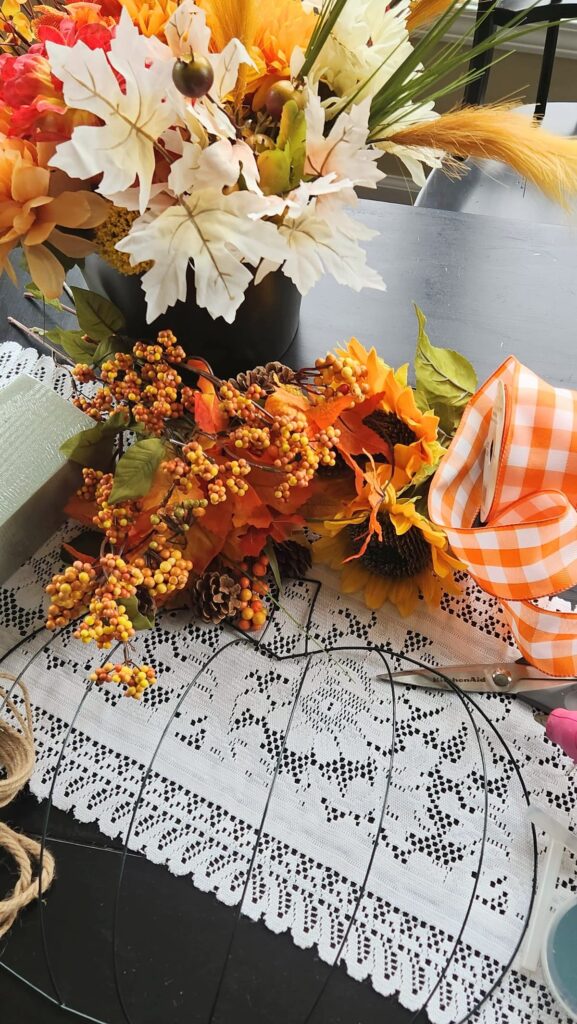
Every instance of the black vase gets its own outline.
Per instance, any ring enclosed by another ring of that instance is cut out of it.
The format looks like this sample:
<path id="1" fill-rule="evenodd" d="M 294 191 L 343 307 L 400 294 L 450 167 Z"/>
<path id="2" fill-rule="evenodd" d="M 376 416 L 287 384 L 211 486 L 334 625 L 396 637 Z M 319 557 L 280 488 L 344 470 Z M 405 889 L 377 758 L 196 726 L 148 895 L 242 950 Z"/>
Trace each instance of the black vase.
<path id="1" fill-rule="evenodd" d="M 207 311 L 196 304 L 193 271 L 189 272 L 189 299 L 177 303 L 151 324 L 146 324 L 146 303 L 139 276 L 124 276 L 99 257 L 92 254 L 86 259 L 83 274 L 89 289 L 103 295 L 116 305 L 125 316 L 129 336 L 140 339 L 154 339 L 159 330 L 171 329 L 187 353 L 205 358 L 218 376 L 226 377 L 272 360 L 281 359 L 293 341 L 299 326 L 301 295 L 292 282 L 280 270 L 269 274 L 259 285 L 250 284 L 233 323 L 229 324 L 221 318 L 213 319 Z"/>

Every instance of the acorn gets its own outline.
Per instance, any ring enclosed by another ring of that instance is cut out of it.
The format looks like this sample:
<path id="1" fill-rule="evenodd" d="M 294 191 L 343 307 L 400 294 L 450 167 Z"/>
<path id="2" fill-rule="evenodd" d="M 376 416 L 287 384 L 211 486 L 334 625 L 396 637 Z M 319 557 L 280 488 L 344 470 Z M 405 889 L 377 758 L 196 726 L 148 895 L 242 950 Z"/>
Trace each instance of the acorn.
<path id="1" fill-rule="evenodd" d="M 284 106 L 289 100 L 294 100 L 300 107 L 301 103 L 301 94 L 292 84 L 289 80 L 280 80 L 270 87 L 266 94 L 265 101 L 265 107 L 268 113 L 274 120 L 279 121 L 281 117 Z"/>
<path id="2" fill-rule="evenodd" d="M 214 71 L 208 59 L 201 56 L 193 56 L 189 61 L 178 59 L 173 66 L 172 75 L 173 82 L 179 92 L 190 98 L 197 99 L 207 95 L 214 82 Z"/>

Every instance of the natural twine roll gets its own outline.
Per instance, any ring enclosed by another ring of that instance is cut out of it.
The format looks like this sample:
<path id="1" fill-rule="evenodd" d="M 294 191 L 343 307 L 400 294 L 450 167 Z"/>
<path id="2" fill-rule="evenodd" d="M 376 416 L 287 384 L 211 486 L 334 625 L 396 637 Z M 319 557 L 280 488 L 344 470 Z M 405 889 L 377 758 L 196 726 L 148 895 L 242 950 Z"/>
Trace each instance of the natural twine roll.
<path id="1" fill-rule="evenodd" d="M 14 799 L 31 777 L 35 759 L 32 713 L 28 693 L 23 682 L 18 682 L 24 700 L 25 714 L 21 712 L 4 688 L 0 685 L 0 703 L 4 704 L 0 726 L 0 769 L 7 777 L 0 779 L 0 807 L 6 806 Z M 0 938 L 10 929 L 21 910 L 39 895 L 39 879 L 35 876 L 35 862 L 40 861 L 41 847 L 38 842 L 16 832 L 0 821 L 0 846 L 12 856 L 19 870 L 19 878 L 11 894 L 5 899 L 0 901 Z M 42 860 L 41 891 L 45 892 L 50 886 L 54 876 L 55 866 L 53 856 L 45 849 Z M 16 682 L 15 676 L 0 672 L 0 678 Z M 10 714 L 19 728 L 9 724 L 4 718 Z"/>

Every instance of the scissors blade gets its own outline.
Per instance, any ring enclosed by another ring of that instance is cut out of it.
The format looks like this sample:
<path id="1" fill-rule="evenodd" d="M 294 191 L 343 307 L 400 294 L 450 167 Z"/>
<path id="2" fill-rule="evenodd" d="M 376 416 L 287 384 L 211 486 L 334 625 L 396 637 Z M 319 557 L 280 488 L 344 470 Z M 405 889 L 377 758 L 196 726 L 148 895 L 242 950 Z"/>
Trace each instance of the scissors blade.
<path id="1" fill-rule="evenodd" d="M 497 665 L 478 664 L 468 664 L 439 667 L 437 671 L 433 668 L 415 669 L 391 673 L 394 681 L 402 684 L 420 686 L 425 688 L 446 690 L 451 688 L 438 673 L 441 673 L 463 690 L 472 693 L 492 693 L 519 694 L 545 690 L 552 692 L 566 688 L 568 683 L 576 683 L 575 679 L 547 677 L 531 666 L 514 662 Z M 389 680 L 388 675 L 378 675 L 378 679 L 385 682 Z"/>

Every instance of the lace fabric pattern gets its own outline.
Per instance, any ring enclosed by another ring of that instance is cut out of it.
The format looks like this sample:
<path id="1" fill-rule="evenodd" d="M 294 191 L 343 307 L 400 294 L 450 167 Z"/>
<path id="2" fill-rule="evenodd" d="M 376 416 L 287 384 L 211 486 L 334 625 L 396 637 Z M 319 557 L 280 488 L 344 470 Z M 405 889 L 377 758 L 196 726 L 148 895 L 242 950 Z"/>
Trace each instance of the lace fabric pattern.
<path id="1" fill-rule="evenodd" d="M 365 890 L 342 955 L 349 973 L 416 1010 L 432 991 L 455 944 L 474 888 L 473 908 L 448 971 L 430 1001 L 429 1014 L 439 1024 L 463 1020 L 502 974 L 526 919 L 531 894 L 533 847 L 524 794 L 506 749 L 483 717 L 453 694 L 396 686 L 396 736 L 391 770 L 393 696 L 389 682 L 376 680 L 384 665 L 367 647 L 377 645 L 432 665 L 513 660 L 517 655 L 498 605 L 466 578 L 459 597 L 446 597 L 437 611 L 424 606 L 404 621 L 391 608 L 371 613 L 356 598 L 339 594 L 335 575 L 322 571 L 313 580 L 289 583 L 266 634 L 267 650 L 260 651 L 221 629 L 192 622 L 185 613 L 164 613 L 152 634 L 138 634 L 137 653 L 157 667 L 158 682 L 141 703 L 123 699 L 118 690 L 86 686 L 96 652 L 74 640 L 68 630 L 46 645 L 46 633 L 23 645 L 5 666 L 17 673 L 36 650 L 42 650 L 25 675 L 36 716 L 37 764 L 31 790 L 82 821 L 94 821 L 106 835 L 128 840 L 128 846 L 232 906 L 239 903 L 270 786 L 276 780 L 242 911 L 278 932 L 289 930 L 298 946 L 315 947 L 324 961 L 333 962 L 357 900 L 375 839 L 379 841 Z M 533 802 L 577 827 L 577 793 L 567 758 L 549 742 L 527 706 L 512 698 L 489 695 L 475 698 L 516 758 Z M 0 589 L 2 652 L 43 622 L 44 587 L 60 562 L 60 544 L 74 526 L 66 526 Z M 538 974 L 530 979 L 512 969 L 474 1018 L 487 1024 L 566 1024 Z M 22 371 L 44 380 L 66 398 L 70 392 L 70 375 L 47 358 L 8 342 L 0 347 L 0 386 Z M 577 893 L 575 859 L 566 852 L 554 903 Z M 305 647 L 304 628 L 312 609 L 309 643 L 311 666 L 303 680 Z M 392 777 L 380 832 L 379 822 L 389 769 Z M 277 778 L 274 771 L 291 721 Z M 407 667 L 391 654 L 391 668 Z M 486 842 L 481 860 L 486 809 Z"/>

